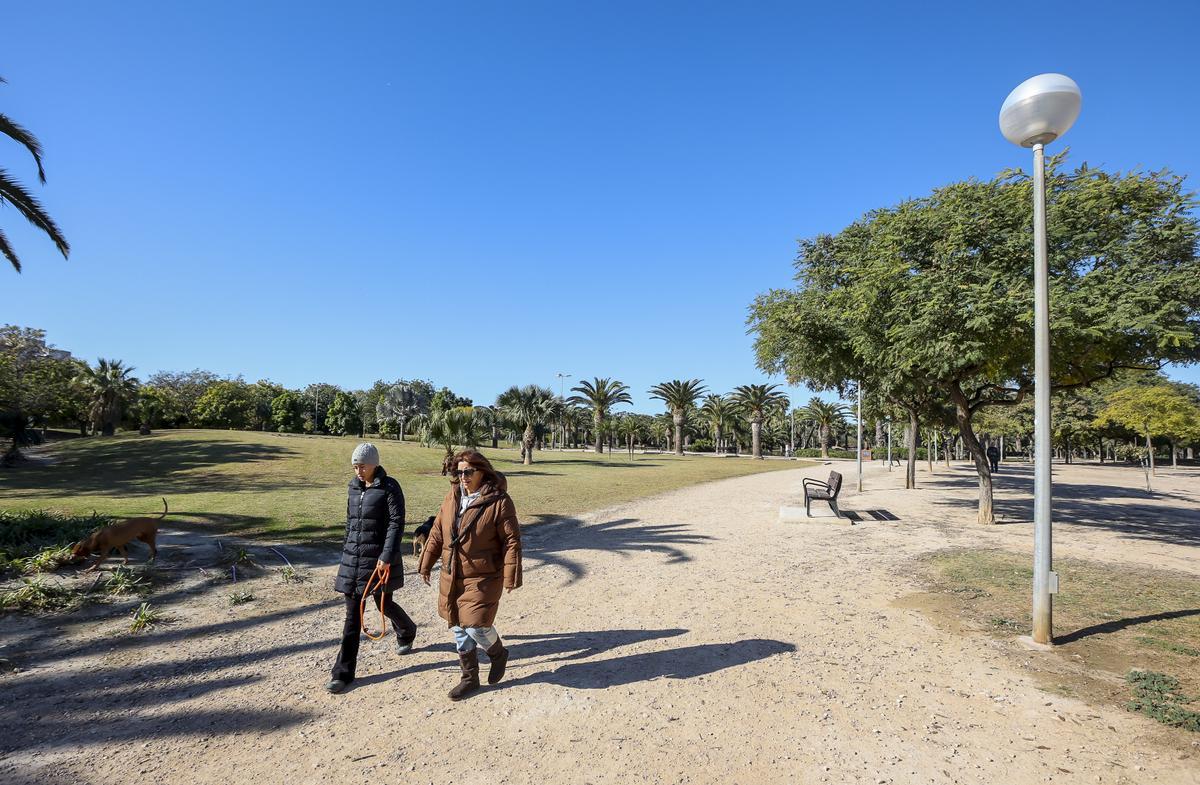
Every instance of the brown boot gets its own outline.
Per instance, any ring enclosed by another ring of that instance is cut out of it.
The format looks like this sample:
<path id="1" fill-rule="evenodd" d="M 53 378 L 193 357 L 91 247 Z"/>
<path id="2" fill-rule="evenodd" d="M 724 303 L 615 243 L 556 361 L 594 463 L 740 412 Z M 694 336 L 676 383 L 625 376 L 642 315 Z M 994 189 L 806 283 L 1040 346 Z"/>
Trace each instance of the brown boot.
<path id="1" fill-rule="evenodd" d="M 449 692 L 450 699 L 456 701 L 460 700 L 472 694 L 480 688 L 479 674 L 479 667 L 477 651 L 473 649 L 469 652 L 459 654 L 462 673 L 461 681 Z"/>
<path id="2" fill-rule="evenodd" d="M 485 652 L 490 660 L 490 666 L 487 681 L 490 686 L 500 682 L 504 675 L 509 654 L 509 650 L 502 645 L 502 643 L 499 639 Z"/>

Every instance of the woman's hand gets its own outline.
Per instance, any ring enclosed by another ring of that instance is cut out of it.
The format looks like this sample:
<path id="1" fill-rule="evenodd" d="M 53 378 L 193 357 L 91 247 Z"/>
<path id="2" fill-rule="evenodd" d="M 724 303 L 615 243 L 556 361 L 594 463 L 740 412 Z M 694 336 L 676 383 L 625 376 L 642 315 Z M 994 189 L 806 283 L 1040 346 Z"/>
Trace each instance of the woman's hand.
<path id="1" fill-rule="evenodd" d="M 382 570 L 390 565 L 382 560 L 377 560 L 377 569 Z"/>
<path id="2" fill-rule="evenodd" d="M 425 573 L 421 574 L 421 578 L 426 586 L 430 585 L 430 573 Z"/>

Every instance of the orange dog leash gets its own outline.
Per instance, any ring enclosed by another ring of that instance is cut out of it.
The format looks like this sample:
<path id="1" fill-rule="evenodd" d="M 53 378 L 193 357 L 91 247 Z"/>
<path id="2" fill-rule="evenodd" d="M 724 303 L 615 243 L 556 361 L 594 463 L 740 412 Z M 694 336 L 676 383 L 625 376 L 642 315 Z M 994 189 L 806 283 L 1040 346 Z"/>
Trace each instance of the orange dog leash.
<path id="1" fill-rule="evenodd" d="M 384 608 L 386 600 L 386 588 L 390 575 L 390 565 L 381 565 L 377 564 L 365 587 L 360 604 L 360 626 L 362 631 L 370 640 L 377 641 L 382 639 L 386 635 L 387 621 Z M 379 607 L 381 619 L 381 629 L 378 636 L 373 636 L 365 625 L 365 610 L 367 598 L 371 595 L 372 581 L 376 582 L 376 589 L 380 594 Z"/>

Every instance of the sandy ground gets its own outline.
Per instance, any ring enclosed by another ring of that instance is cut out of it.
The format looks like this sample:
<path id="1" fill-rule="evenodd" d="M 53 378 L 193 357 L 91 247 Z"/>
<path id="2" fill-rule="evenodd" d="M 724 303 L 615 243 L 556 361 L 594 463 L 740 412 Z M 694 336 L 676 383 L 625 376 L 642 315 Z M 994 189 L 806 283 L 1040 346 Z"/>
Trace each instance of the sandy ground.
<path id="1" fill-rule="evenodd" d="M 918 590 L 912 559 L 945 547 L 985 544 L 1030 551 L 1027 466 L 1008 467 L 997 485 L 1001 526 L 973 525 L 974 484 L 966 466 L 922 476 L 920 492 L 898 491 L 901 474 L 873 466 L 863 495 L 847 488 L 844 508 L 887 510 L 900 519 L 843 526 L 826 519 L 781 523 L 779 505 L 798 501 L 801 476 L 824 476 L 828 468 L 738 477 L 527 529 L 525 587 L 503 599 L 498 625 L 513 656 L 505 682 L 457 705 L 445 697 L 458 675 L 448 632 L 435 615 L 435 595 L 413 576 L 397 597 L 420 625 L 417 651 L 400 658 L 390 641 L 364 645 L 356 683 L 342 696 L 324 692 L 341 622 L 340 597 L 331 592 L 332 554 L 283 549 L 311 578 L 305 584 L 287 584 L 271 569 L 283 563 L 265 547 L 251 549 L 266 571 L 237 585 L 256 594 L 253 603 L 230 607 L 231 586 L 200 573 L 220 555 L 212 536 L 174 531 L 162 538 L 160 563 L 177 581 L 155 598 L 172 621 L 135 637 L 126 632 L 129 605 L 36 623 L 12 617 L 0 620 L 0 654 L 20 670 L 0 677 L 0 783 L 22 783 L 594 783 L 1200 783 L 1200 743 L 1115 707 L 1099 708 L 1039 690 L 1029 663 L 1055 654 L 1013 653 L 1016 644 L 938 628 L 901 601 Z M 1106 467 L 1061 467 L 1057 555 L 1132 562 L 1198 573 L 1200 473 L 1164 471 L 1155 500 L 1140 501 L 1137 472 Z"/>

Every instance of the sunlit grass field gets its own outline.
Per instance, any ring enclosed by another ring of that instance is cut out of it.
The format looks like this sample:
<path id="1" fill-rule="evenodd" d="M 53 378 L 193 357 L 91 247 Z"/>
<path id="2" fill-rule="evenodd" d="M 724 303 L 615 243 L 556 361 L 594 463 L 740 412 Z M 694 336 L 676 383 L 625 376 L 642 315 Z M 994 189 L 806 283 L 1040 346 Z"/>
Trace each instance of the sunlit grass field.
<path id="1" fill-rule="evenodd" d="M 229 532 L 295 542 L 340 540 L 344 527 L 346 485 L 351 478 L 350 455 L 359 438 L 299 436 L 252 432 L 181 430 L 62 441 L 37 452 L 33 461 L 0 473 L 0 509 L 39 508 L 74 514 L 133 515 L 161 512 L 160 496 L 168 499 L 172 519 L 212 525 Z M 482 450 L 509 479 L 511 493 L 523 522 L 532 524 L 545 517 L 569 515 L 698 483 L 766 471 L 796 468 L 806 464 L 791 461 L 639 454 L 631 461 L 626 453 L 536 452 L 533 465 L 522 466 L 517 450 L 486 448 Z M 444 449 L 376 439 L 385 469 L 401 483 L 406 497 L 406 518 L 411 527 L 435 512 L 450 483 L 439 473 Z"/>

